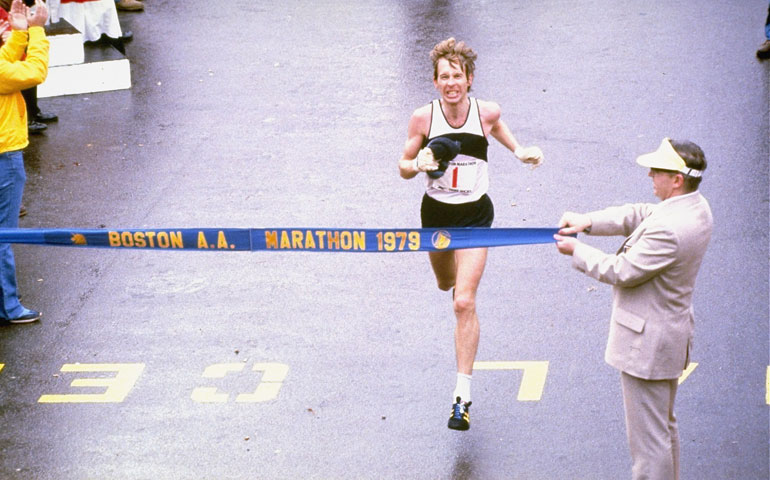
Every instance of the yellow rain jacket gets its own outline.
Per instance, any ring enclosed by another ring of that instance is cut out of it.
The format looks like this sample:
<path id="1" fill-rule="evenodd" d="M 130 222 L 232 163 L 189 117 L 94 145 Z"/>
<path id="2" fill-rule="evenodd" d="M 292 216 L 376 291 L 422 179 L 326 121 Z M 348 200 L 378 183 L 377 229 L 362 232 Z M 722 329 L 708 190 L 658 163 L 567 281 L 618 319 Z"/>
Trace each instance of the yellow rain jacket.
<path id="1" fill-rule="evenodd" d="M 20 91 L 40 84 L 46 79 L 48 67 L 49 42 L 46 37 L 44 27 L 31 27 L 26 31 L 13 31 L 11 36 L 0 50 L 0 153 L 24 149 L 28 144 L 28 135 L 26 105 Z"/>

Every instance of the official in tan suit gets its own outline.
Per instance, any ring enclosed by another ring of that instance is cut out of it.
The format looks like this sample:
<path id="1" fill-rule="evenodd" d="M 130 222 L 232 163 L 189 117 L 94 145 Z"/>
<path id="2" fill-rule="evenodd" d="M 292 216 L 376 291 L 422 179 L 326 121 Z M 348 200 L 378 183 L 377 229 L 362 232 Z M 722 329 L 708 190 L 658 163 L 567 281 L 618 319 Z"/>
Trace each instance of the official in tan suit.
<path id="1" fill-rule="evenodd" d="M 696 277 L 711 236 L 713 220 L 709 204 L 697 190 L 707 163 L 702 150 L 692 142 L 676 142 L 665 137 L 657 151 L 637 157 L 638 164 L 649 169 L 655 195 L 662 201 L 657 204 L 629 204 L 584 214 L 565 212 L 560 221 L 561 231 L 555 237 L 560 253 L 572 256 L 573 267 L 593 278 L 613 286 L 613 304 L 608 343 L 605 354 L 606 362 L 620 371 L 628 440 L 633 464 L 631 477 L 635 480 L 675 480 L 679 478 L 679 440 L 674 404 L 679 378 L 689 363 L 694 327 L 692 299 Z M 623 235 L 627 238 L 615 254 L 607 254 L 568 235 L 581 232 L 596 235 Z"/>

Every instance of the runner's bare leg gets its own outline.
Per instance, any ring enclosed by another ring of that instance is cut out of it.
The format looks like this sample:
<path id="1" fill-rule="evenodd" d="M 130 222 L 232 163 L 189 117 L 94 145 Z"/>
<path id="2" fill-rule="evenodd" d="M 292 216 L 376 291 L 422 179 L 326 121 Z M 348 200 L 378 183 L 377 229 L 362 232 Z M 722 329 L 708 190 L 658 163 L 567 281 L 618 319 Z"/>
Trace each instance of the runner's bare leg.
<path id="1" fill-rule="evenodd" d="M 456 250 L 456 259 L 457 269 L 454 302 L 454 309 L 457 320 L 455 338 L 458 373 L 471 375 L 479 341 L 480 327 L 476 309 L 476 294 L 485 266 L 487 255 L 487 248 L 478 248 L 474 249 Z"/>
<path id="2" fill-rule="evenodd" d="M 480 327 L 476 309 L 476 294 L 485 266 L 487 255 L 487 248 L 477 248 L 443 252 L 429 252 L 431 263 L 440 289 L 446 291 L 455 286 L 453 305 L 457 321 L 455 332 L 455 342 L 458 373 L 471 375 L 479 341 Z"/>

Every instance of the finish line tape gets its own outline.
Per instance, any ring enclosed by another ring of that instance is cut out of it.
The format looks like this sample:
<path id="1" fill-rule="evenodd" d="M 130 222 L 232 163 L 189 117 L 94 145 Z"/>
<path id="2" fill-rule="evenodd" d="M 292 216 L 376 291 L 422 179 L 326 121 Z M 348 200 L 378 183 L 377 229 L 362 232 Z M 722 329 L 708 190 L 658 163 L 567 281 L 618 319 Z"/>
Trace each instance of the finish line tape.
<path id="1" fill-rule="evenodd" d="M 551 243 L 555 242 L 552 236 L 558 232 L 559 228 L 434 228 L 412 229 L 331 229 L 309 228 L 261 228 L 197 229 L 176 229 L 69 230 L 63 229 L 0 229 L 0 243 L 9 243 L 90 248 L 221 251 L 303 251 L 326 252 L 424 252 L 472 248 Z"/>

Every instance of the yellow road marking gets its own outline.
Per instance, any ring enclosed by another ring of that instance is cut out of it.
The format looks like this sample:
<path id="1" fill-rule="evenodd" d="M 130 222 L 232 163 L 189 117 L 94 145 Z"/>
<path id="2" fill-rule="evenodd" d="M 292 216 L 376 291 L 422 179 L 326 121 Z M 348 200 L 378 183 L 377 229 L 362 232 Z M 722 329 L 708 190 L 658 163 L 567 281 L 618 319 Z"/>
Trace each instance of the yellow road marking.
<path id="1" fill-rule="evenodd" d="M 518 401 L 539 401 L 542 396 L 549 365 L 549 361 L 484 361 L 474 363 L 474 369 L 479 370 L 523 370 L 523 375 L 517 398 Z"/>
<path id="2" fill-rule="evenodd" d="M 115 376 L 110 378 L 76 378 L 71 383 L 71 387 L 97 387 L 107 389 L 101 394 L 55 394 L 43 395 L 39 398 L 38 403 L 119 403 L 123 401 L 135 384 L 144 369 L 144 364 L 137 363 L 129 364 L 66 364 L 62 366 L 61 372 L 116 372 Z"/>
<path id="3" fill-rule="evenodd" d="M 234 400 L 239 403 L 252 403 L 269 401 L 276 398 L 289 369 L 288 365 L 279 363 L 257 363 L 252 367 L 252 371 L 263 372 L 261 380 L 254 391 L 250 393 L 241 393 Z M 191 397 L 197 403 L 223 403 L 228 401 L 229 393 L 219 393 L 217 387 L 198 387 L 193 390 Z M 208 366 L 203 373 L 203 378 L 224 378 L 228 373 L 244 371 L 244 363 L 223 363 Z"/>
<path id="4" fill-rule="evenodd" d="M 699 364 L 695 362 L 691 362 L 688 366 L 683 372 L 678 381 L 678 385 L 681 385 L 689 376 L 696 368 Z"/>

